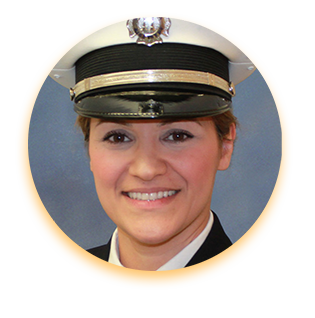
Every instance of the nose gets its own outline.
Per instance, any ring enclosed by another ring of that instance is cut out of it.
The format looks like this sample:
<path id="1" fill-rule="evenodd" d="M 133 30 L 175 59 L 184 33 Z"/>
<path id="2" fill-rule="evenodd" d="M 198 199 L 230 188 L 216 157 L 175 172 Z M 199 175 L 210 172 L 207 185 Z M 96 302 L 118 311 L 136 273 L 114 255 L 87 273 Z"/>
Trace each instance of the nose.
<path id="1" fill-rule="evenodd" d="M 161 153 L 154 147 L 147 144 L 138 147 L 134 154 L 133 159 L 130 165 L 129 170 L 130 174 L 143 180 L 144 181 L 152 181 L 155 177 L 160 176 L 165 174 L 167 170 L 167 163 L 162 157 Z"/>

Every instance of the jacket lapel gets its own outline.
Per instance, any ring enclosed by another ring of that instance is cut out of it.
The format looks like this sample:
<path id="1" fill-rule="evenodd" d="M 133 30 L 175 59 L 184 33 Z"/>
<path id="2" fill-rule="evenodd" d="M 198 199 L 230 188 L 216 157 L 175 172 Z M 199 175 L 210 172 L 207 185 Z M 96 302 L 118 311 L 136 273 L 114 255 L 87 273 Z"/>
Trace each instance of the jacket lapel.
<path id="1" fill-rule="evenodd" d="M 89 249 L 87 251 L 97 257 L 103 260 L 108 261 L 109 257 L 111 241 L 111 238 L 108 243 L 104 245 Z"/>
<path id="2" fill-rule="evenodd" d="M 192 266 L 207 260 L 217 255 L 232 245 L 231 241 L 225 233 L 218 218 L 214 212 L 214 220 L 212 228 L 206 239 L 202 245 L 185 267 Z"/>

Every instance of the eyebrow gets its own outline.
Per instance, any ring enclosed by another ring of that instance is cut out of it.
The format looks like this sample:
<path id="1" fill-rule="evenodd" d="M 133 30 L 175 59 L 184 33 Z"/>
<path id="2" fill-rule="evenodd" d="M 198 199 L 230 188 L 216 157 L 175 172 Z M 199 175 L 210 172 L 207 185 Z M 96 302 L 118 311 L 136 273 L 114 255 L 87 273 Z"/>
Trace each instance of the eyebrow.
<path id="1" fill-rule="evenodd" d="M 99 120 L 97 124 L 96 123 L 96 127 L 103 123 L 113 123 L 120 124 L 126 126 L 131 126 L 131 123 L 125 122 L 127 121 L 117 120 L 108 120 L 99 118 Z"/>
<path id="2" fill-rule="evenodd" d="M 183 118 L 179 119 L 167 119 L 160 123 L 159 126 L 165 126 L 165 125 L 174 123 L 183 121 L 194 122 L 200 125 L 201 127 L 201 122 L 197 120 L 194 118 Z"/>

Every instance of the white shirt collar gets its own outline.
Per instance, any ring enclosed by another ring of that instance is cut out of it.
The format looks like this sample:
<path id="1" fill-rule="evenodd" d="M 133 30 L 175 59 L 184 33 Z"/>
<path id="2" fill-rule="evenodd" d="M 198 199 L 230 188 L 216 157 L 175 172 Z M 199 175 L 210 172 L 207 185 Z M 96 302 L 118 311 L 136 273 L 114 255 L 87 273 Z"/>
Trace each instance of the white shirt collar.
<path id="1" fill-rule="evenodd" d="M 196 238 L 176 255 L 166 263 L 160 267 L 157 271 L 163 271 L 184 268 L 186 264 L 187 264 L 203 243 L 210 232 L 214 219 L 213 214 L 210 210 L 210 215 L 209 220 L 204 230 L 200 233 L 198 237 Z M 118 234 L 118 230 L 116 229 L 113 234 L 111 242 L 110 253 L 108 262 L 115 265 L 123 267 L 119 259 L 119 249 Z"/>

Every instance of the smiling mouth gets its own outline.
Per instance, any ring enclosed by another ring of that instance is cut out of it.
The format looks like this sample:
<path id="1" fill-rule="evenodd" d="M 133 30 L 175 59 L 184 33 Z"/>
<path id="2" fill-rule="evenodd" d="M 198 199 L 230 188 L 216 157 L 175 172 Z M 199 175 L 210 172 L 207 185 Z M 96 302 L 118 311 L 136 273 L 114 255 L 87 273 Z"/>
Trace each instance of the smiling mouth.
<path id="1" fill-rule="evenodd" d="M 130 199 L 142 201 L 153 201 L 169 197 L 173 196 L 179 192 L 179 190 L 172 190 L 168 191 L 162 191 L 149 193 L 137 192 L 123 192 L 123 194 L 130 198 Z"/>

